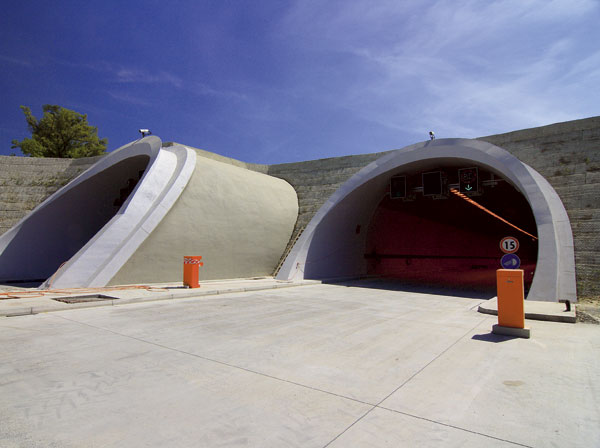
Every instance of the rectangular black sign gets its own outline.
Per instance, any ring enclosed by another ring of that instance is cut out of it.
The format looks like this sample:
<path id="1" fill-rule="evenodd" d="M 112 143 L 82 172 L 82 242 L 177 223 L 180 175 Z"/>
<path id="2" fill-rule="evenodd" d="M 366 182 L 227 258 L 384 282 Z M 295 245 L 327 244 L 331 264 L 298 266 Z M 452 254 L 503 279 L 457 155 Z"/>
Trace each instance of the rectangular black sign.
<path id="1" fill-rule="evenodd" d="M 406 176 L 393 176 L 390 181 L 390 197 L 393 199 L 406 198 Z"/>
<path id="2" fill-rule="evenodd" d="M 442 195 L 442 175 L 441 171 L 431 172 L 423 173 L 422 175 L 423 195 L 426 196 Z"/>
<path id="3" fill-rule="evenodd" d="M 473 193 L 478 191 L 478 171 L 477 167 L 473 167 L 469 168 L 463 168 L 458 170 L 459 186 L 459 191 L 462 193 Z"/>

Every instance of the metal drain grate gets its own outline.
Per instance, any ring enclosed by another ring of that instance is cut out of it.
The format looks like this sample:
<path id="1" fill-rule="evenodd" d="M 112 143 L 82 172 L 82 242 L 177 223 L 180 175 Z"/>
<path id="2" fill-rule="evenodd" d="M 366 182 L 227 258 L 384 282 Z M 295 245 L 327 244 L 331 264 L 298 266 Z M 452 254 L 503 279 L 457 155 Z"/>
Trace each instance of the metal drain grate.
<path id="1" fill-rule="evenodd" d="M 70 304 L 75 303 L 79 303 L 100 301 L 111 300 L 118 300 L 118 298 L 99 294 L 93 294 L 91 295 L 74 296 L 68 297 L 63 297 L 53 298 L 53 300 L 61 302 Z"/>

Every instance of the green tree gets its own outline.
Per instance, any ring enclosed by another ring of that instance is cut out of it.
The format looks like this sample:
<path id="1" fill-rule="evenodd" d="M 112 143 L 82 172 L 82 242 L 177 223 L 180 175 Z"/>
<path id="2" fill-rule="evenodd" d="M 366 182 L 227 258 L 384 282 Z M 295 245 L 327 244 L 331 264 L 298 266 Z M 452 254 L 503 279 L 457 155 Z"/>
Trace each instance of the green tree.
<path id="1" fill-rule="evenodd" d="M 11 148 L 20 148 L 24 155 L 35 157 L 76 158 L 101 155 L 106 152 L 107 138 L 99 139 L 97 132 L 97 128 L 89 125 L 87 121 L 87 116 L 57 105 L 43 105 L 44 116 L 38 121 L 33 115 L 29 107 L 21 106 L 29 128 L 32 134 L 31 138 L 26 138 L 21 141 L 13 140 Z"/>

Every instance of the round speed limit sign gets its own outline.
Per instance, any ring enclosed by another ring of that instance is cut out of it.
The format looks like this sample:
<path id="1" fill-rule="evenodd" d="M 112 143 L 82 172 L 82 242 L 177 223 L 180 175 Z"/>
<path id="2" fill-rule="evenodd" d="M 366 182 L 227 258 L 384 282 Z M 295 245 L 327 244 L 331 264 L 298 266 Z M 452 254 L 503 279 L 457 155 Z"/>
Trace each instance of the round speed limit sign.
<path id="1" fill-rule="evenodd" d="M 519 241 L 514 237 L 510 237 L 510 236 L 502 239 L 500 243 L 500 247 L 503 252 L 507 254 L 511 254 L 517 252 L 519 248 Z"/>

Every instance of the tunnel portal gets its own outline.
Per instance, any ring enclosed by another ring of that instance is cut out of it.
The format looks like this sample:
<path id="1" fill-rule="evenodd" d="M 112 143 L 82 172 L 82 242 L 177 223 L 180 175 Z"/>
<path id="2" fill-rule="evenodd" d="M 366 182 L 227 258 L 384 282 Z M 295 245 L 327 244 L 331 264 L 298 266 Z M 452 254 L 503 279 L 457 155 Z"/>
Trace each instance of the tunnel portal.
<path id="1" fill-rule="evenodd" d="M 368 226 L 364 255 L 367 265 L 367 275 L 398 279 L 410 284 L 423 284 L 454 288 L 482 290 L 493 294 L 495 290 L 497 269 L 501 268 L 500 260 L 504 254 L 500 247 L 500 241 L 507 236 L 517 239 L 520 245 L 516 253 L 525 273 L 525 288 L 529 289 L 534 276 L 538 252 L 536 224 L 531 208 L 525 197 L 503 178 L 481 166 L 456 164 L 440 166 L 433 165 L 417 171 L 396 173 L 391 176 L 387 192 L 379 203 Z"/>
<path id="2" fill-rule="evenodd" d="M 0 266 L 0 280 L 4 283 L 41 283 L 47 279 L 85 245 L 118 212 L 129 197 L 142 177 L 148 165 L 150 158 L 145 155 L 138 155 L 123 160 L 91 177 L 56 197 L 51 206 L 42 207 L 27 220 L 23 222 L 18 232 L 2 253 L 4 262 Z"/>

